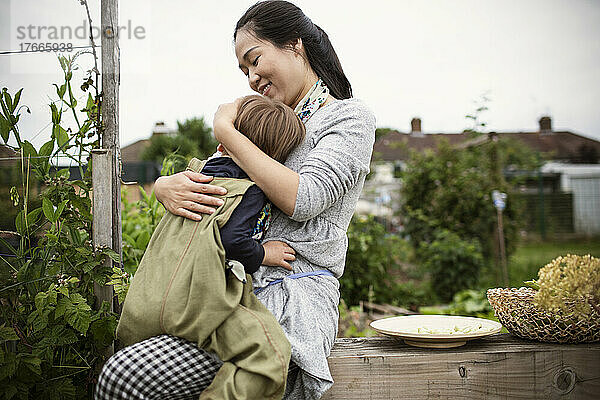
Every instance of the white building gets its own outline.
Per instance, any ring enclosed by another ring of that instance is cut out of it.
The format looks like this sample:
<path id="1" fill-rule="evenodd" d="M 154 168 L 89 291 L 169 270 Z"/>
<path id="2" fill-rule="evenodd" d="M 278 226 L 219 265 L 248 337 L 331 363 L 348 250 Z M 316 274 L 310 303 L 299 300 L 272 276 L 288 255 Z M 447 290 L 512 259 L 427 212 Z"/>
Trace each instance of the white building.
<path id="1" fill-rule="evenodd" d="M 574 229 L 576 233 L 590 234 L 600 234 L 600 164 L 569 164 L 550 162 L 543 165 L 542 172 L 560 173 L 560 185 L 561 191 L 573 194 L 573 219 Z"/>

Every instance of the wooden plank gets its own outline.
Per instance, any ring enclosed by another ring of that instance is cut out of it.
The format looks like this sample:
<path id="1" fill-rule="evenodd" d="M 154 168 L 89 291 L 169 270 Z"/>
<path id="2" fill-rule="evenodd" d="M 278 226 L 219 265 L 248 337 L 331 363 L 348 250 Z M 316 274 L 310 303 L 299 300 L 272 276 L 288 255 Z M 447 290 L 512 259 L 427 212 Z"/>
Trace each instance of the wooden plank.
<path id="1" fill-rule="evenodd" d="M 92 204 L 93 222 L 92 226 L 94 246 L 103 246 L 112 247 L 112 222 L 111 215 L 113 204 L 112 200 L 111 173 L 110 167 L 111 163 L 111 156 L 109 151 L 105 149 L 94 149 L 92 152 Z M 113 285 L 101 286 L 94 282 L 94 293 L 99 307 L 103 301 L 108 301 L 113 311 Z M 114 352 L 113 343 L 102 352 L 105 356 L 110 357 Z M 112 261 L 108 259 L 104 262 L 110 267 Z"/>
<path id="2" fill-rule="evenodd" d="M 571 345 L 544 343 L 520 339 L 510 334 L 497 334 L 486 338 L 470 341 L 464 346 L 448 349 L 428 349 L 409 346 L 395 339 L 384 337 L 349 339 L 338 339 L 328 360 L 335 383 L 322 399 L 367 400 L 416 399 L 598 399 L 600 395 L 600 343 Z"/>

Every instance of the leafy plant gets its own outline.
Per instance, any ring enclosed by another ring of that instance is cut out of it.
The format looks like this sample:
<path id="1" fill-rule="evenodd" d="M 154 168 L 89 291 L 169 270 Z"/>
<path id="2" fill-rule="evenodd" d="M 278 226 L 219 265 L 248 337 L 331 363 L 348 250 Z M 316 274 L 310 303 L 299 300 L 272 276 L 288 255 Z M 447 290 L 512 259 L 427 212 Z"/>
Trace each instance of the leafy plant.
<path id="1" fill-rule="evenodd" d="M 377 332 L 368 325 L 372 320 L 368 318 L 366 313 L 361 311 L 359 306 L 350 306 L 349 308 L 343 298 L 338 306 L 339 314 L 338 337 L 369 337 L 376 336 Z"/>
<path id="2" fill-rule="evenodd" d="M 0 281 L 0 396 L 6 399 L 64 399 L 90 397 L 96 368 L 105 360 L 102 349 L 113 342 L 118 316 L 110 310 L 110 303 L 97 304 L 94 294 L 94 284 L 105 285 L 113 271 L 104 262 L 107 257 L 118 262 L 118 255 L 110 249 L 92 246 L 91 181 L 91 168 L 84 169 L 90 150 L 97 146 L 101 125 L 98 118 L 100 111 L 100 98 L 88 93 L 84 107 L 78 111 L 78 101 L 73 89 L 73 72 L 78 69 L 76 60 L 83 52 L 68 57 L 58 56 L 64 75 L 64 83 L 55 86 L 58 99 L 50 103 L 53 130 L 51 138 L 37 150 L 28 140 L 22 140 L 18 127 L 19 113 L 25 106 L 18 107 L 23 88 L 11 96 L 7 88 L 3 88 L 1 100 L 0 135 L 5 144 L 17 150 L 21 157 L 21 192 L 13 191 L 15 203 L 20 209 L 14 222 L 20 243 L 16 246 L 0 238 L 1 244 L 13 254 L 8 257 L 1 256 Z M 50 160 L 55 157 L 69 158 L 79 167 L 81 180 L 70 180 L 69 169 L 52 170 Z M 31 174 L 45 185 L 39 196 L 42 206 L 33 208 L 30 189 Z M 81 89 L 85 92 L 96 86 L 90 75 L 95 71 L 90 70 Z M 65 128 L 64 115 L 70 115 L 75 123 L 74 128 Z"/>
<path id="3" fill-rule="evenodd" d="M 411 251 L 407 243 L 396 235 L 388 234 L 382 224 L 377 222 L 373 216 L 354 216 L 351 222 L 347 233 L 348 237 L 348 248 L 344 273 L 340 280 L 340 288 L 342 297 L 351 305 L 357 305 L 360 300 L 366 300 L 383 303 L 397 303 L 399 294 L 406 295 L 402 288 L 396 280 L 394 274 L 399 268 L 401 261 L 408 259 Z"/>
<path id="4" fill-rule="evenodd" d="M 494 315 L 493 310 L 487 299 L 485 291 L 470 289 L 464 289 L 454 294 L 451 302 L 444 306 L 424 306 L 419 308 L 419 312 L 426 314 L 442 314 L 464 316 L 482 317 L 487 318 Z"/>
<path id="5" fill-rule="evenodd" d="M 405 231 L 416 248 L 424 241 L 431 242 L 437 230 L 444 229 L 454 232 L 464 239 L 475 239 L 479 241 L 485 260 L 492 261 L 497 246 L 496 233 L 497 215 L 491 199 L 491 193 L 495 188 L 508 193 L 508 185 L 502 180 L 498 181 L 483 148 L 459 150 L 451 147 L 447 142 L 441 141 L 435 151 L 427 151 L 423 153 L 412 152 L 403 174 L 403 185 L 401 190 L 402 204 L 401 213 L 404 218 Z M 517 212 L 509 196 L 504 213 L 504 228 L 508 255 L 513 251 L 517 238 Z"/>
<path id="6" fill-rule="evenodd" d="M 149 196 L 140 185 L 139 190 L 142 195 L 142 199 L 134 203 L 128 201 L 126 195 L 126 191 L 122 191 L 122 204 L 123 208 L 122 219 L 123 250 L 124 268 L 126 272 L 133 276 L 135 273 L 152 235 L 165 212 L 164 208 L 156 198 L 153 191 Z"/>
<path id="7" fill-rule="evenodd" d="M 469 140 L 463 148 L 452 147 L 445 139 L 438 142 L 436 148 L 420 152 L 412 151 L 402 174 L 403 184 L 401 190 L 402 205 L 399 214 L 403 219 L 404 232 L 417 251 L 417 258 L 425 260 L 430 258 L 428 245 L 439 239 L 439 231 L 453 232 L 464 244 L 476 241 L 483 258 L 483 262 L 473 260 L 472 266 L 478 265 L 487 275 L 495 275 L 494 264 L 499 264 L 499 246 L 497 213 L 491 198 L 491 192 L 495 189 L 509 194 L 503 214 L 504 239 L 507 258 L 514 252 L 519 238 L 518 233 L 523 221 L 521 205 L 511 193 L 513 188 L 519 184 L 519 177 L 506 182 L 503 171 L 518 169 L 530 170 L 539 167 L 540 160 L 533 152 L 513 139 L 482 132 L 487 125 L 479 115 L 489 109 L 485 104 L 490 100 L 485 93 L 473 114 L 465 116 L 472 121 L 472 127 L 464 131 L 469 134 Z M 436 271 L 439 277 L 447 273 L 445 286 L 457 291 L 464 286 L 464 282 L 457 282 L 457 286 L 450 284 L 452 277 L 462 279 L 460 274 L 453 273 L 453 268 Z M 446 299 L 451 298 L 453 293 L 445 293 Z"/>
<path id="8" fill-rule="evenodd" d="M 481 252 L 479 243 L 475 240 L 466 241 L 462 239 L 455 233 L 443 229 L 435 232 L 432 242 L 421 242 L 419 249 L 422 259 L 422 264 L 431 275 L 431 284 L 433 289 L 442 301 L 449 301 L 457 291 L 474 286 L 477 281 L 478 275 L 484 261 Z"/>

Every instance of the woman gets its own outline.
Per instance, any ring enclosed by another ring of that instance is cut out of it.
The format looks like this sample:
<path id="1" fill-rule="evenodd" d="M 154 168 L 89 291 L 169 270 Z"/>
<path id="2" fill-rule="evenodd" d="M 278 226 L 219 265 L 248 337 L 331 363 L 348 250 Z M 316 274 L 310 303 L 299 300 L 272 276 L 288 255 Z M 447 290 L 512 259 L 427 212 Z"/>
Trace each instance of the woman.
<path id="1" fill-rule="evenodd" d="M 264 1 L 251 6 L 237 23 L 234 33 L 235 50 L 240 68 L 254 91 L 282 101 L 294 109 L 306 124 L 306 140 L 294 150 L 283 165 L 265 155 L 232 126 L 237 103 L 221 105 L 216 113 L 213 126 L 217 140 L 222 143 L 234 160 L 265 193 L 275 206 L 263 242 L 274 242 L 286 261 L 280 267 L 261 266 L 253 276 L 258 299 L 276 316 L 292 346 L 292 359 L 284 399 L 319 399 L 333 382 L 326 359 L 332 347 L 337 331 L 339 292 L 338 278 L 343 274 L 347 242 L 346 231 L 367 174 L 375 136 L 375 118 L 360 101 L 352 99 L 351 88 L 327 35 L 295 6 L 285 1 Z M 161 335 L 122 349 L 109 359 L 100 375 L 96 399 L 135 398 L 194 398 L 209 384 L 222 361 L 180 338 Z M 155 186 L 156 196 L 171 213 L 199 220 L 201 213 L 210 213 L 219 201 L 209 195 L 220 193 L 220 188 L 206 184 L 212 178 L 187 171 L 158 179 Z"/>

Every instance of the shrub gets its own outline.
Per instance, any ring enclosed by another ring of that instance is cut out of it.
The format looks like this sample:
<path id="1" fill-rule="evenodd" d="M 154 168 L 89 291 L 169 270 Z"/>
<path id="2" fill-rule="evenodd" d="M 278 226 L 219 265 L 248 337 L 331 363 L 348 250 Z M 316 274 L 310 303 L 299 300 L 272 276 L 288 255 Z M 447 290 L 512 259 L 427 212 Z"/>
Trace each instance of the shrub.
<path id="1" fill-rule="evenodd" d="M 475 240 L 463 240 L 456 234 L 447 230 L 438 230 L 430 244 L 424 241 L 420 243 L 419 252 L 423 265 L 431 275 L 431 287 L 442 301 L 450 301 L 456 292 L 471 287 L 477 282 L 478 274 L 484 263 L 479 243 Z"/>
<path id="2" fill-rule="evenodd" d="M 502 179 L 498 179 L 490 163 L 485 149 L 471 149 L 459 150 L 453 148 L 442 140 L 436 150 L 423 153 L 413 152 L 402 174 L 403 184 L 401 191 L 402 203 L 401 214 L 404 218 L 405 231 L 417 249 L 422 241 L 430 242 L 438 229 L 450 230 L 466 240 L 475 239 L 479 241 L 483 255 L 488 262 L 493 260 L 497 243 L 496 235 L 497 215 L 491 199 L 491 193 L 495 188 L 508 193 L 509 187 Z M 517 239 L 518 227 L 515 207 L 509 195 L 503 214 L 507 256 L 514 250 Z"/>
<path id="3" fill-rule="evenodd" d="M 396 296 L 399 292 L 397 284 L 392 274 L 394 270 L 398 269 L 400 261 L 407 259 L 410 249 L 406 242 L 397 236 L 386 233 L 384 226 L 376 221 L 373 216 L 354 216 L 348 230 L 348 248 L 345 271 L 340 280 L 341 295 L 349 305 L 357 305 L 360 300 L 367 300 L 382 303 L 392 303 L 396 301 Z"/>
<path id="4" fill-rule="evenodd" d="M 490 141 L 475 147 L 463 149 L 454 148 L 445 141 L 440 141 L 435 150 L 428 150 L 422 153 L 412 152 L 402 173 L 403 183 L 401 190 L 401 204 L 400 214 L 403 220 L 405 234 L 415 248 L 418 260 L 425 260 L 431 257 L 423 251 L 429 251 L 428 245 L 439 238 L 439 231 L 453 232 L 459 238 L 467 243 L 478 242 L 478 251 L 483 258 L 481 262 L 472 259 L 470 267 L 481 269 L 487 274 L 492 274 L 493 266 L 499 262 L 499 249 L 497 229 L 497 213 L 491 198 L 491 191 L 498 190 L 509 193 L 503 213 L 504 236 L 507 259 L 514 252 L 518 239 L 518 233 L 522 220 L 517 202 L 510 194 L 510 185 L 505 182 L 500 171 L 500 166 L 505 164 L 530 166 L 530 158 L 525 151 L 511 151 L 518 144 L 510 141 L 500 140 L 496 142 Z M 449 269 L 436 271 L 437 282 L 434 287 L 445 281 L 444 285 L 456 291 L 463 287 L 462 276 Z M 450 277 L 459 279 L 454 286 Z M 478 275 L 480 271 L 473 270 L 473 275 Z M 451 295 L 445 294 L 444 298 L 451 298 Z M 451 239 L 446 235 L 446 241 Z"/>

